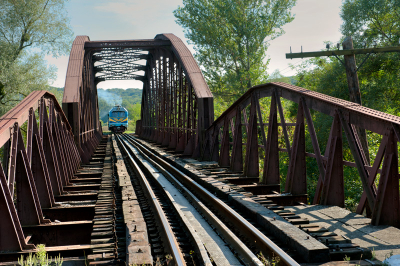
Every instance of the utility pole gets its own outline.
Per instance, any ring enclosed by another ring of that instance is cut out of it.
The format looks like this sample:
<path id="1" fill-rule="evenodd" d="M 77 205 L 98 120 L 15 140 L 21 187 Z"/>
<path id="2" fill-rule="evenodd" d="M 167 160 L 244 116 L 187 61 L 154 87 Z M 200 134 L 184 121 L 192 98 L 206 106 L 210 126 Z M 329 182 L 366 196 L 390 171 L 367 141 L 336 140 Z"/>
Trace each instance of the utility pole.
<path id="1" fill-rule="evenodd" d="M 356 64 L 355 53 L 350 55 L 344 55 L 344 64 L 346 69 L 346 73 L 350 97 L 350 101 L 362 105 L 360 88 L 359 83 L 357 72 L 357 68 Z M 365 129 L 360 128 L 356 126 L 356 130 L 360 140 L 366 158 L 366 162 L 370 165 L 370 160 L 368 144 L 366 133 Z M 353 45 L 353 41 L 351 35 L 345 38 L 342 44 L 344 50 L 350 50 L 354 49 Z"/>
<path id="2" fill-rule="evenodd" d="M 347 78 L 350 97 L 350 101 L 362 105 L 360 89 L 358 78 L 357 71 L 362 65 L 365 61 L 365 59 L 357 69 L 355 55 L 358 54 L 368 54 L 368 56 L 373 53 L 400 52 L 400 46 L 393 47 L 371 48 L 358 49 L 354 49 L 353 42 L 351 37 L 347 37 L 342 44 L 344 50 L 320 51 L 316 52 L 286 53 L 286 59 L 301 58 L 317 57 L 326 56 L 334 56 L 345 66 Z M 365 155 L 366 162 L 370 165 L 370 159 L 368 149 L 368 144 L 365 130 L 357 127 L 356 129 Z M 344 64 L 338 57 L 338 55 L 344 55 Z"/>
<path id="3" fill-rule="evenodd" d="M 349 90 L 350 97 L 350 101 L 357 103 L 361 105 L 362 105 L 361 101 L 361 97 L 358 77 L 357 73 L 357 69 L 355 56 L 356 55 L 353 54 L 349 55 L 344 55 L 344 63 L 346 70 L 347 79 Z M 353 49 L 353 42 L 351 37 L 346 37 L 346 38 L 342 44 L 344 50 L 349 50 Z"/>

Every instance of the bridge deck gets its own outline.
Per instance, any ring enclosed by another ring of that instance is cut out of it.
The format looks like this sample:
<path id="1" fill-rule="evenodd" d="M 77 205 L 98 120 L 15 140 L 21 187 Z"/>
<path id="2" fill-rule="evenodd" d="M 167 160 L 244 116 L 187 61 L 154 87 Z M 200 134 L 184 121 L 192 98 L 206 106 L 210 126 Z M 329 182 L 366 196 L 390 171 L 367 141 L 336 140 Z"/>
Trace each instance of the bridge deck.
<path id="1" fill-rule="evenodd" d="M 358 245 L 363 248 L 368 248 L 374 252 L 377 259 L 382 261 L 393 254 L 400 254 L 400 229 L 390 226 L 371 226 L 371 219 L 365 217 L 351 212 L 345 209 L 335 206 L 313 205 L 308 205 L 304 206 L 293 206 L 284 208 L 295 213 L 301 217 L 309 220 L 311 225 L 318 225 L 325 228 L 339 236 L 343 236 L 351 239 L 352 243 Z"/>
<path id="2" fill-rule="evenodd" d="M 382 261 L 394 254 L 400 254 L 400 229 L 390 226 L 371 226 L 371 219 L 351 212 L 349 210 L 335 206 L 317 205 L 299 205 L 297 206 L 285 206 L 285 212 L 291 212 L 298 216 L 300 220 L 309 220 L 310 224 L 303 227 L 320 226 L 325 231 L 327 236 L 329 235 L 334 238 L 343 238 L 344 241 L 338 240 L 338 243 L 345 246 L 345 241 L 350 246 L 356 247 L 353 249 L 364 249 L 365 259 L 370 258 L 371 253 L 378 260 Z M 159 146 L 140 140 L 144 144 L 157 153 L 181 166 L 196 175 L 202 175 L 202 168 L 209 168 L 217 165 L 216 162 L 201 162 L 190 158 L 178 156 Z M 218 188 L 218 181 L 213 179 L 211 176 L 206 179 L 212 179 L 211 183 Z M 299 244 L 306 245 L 309 240 L 303 237 L 304 241 Z M 228 190 L 226 184 L 222 184 L 221 190 Z M 336 258 L 336 263 L 344 262 L 342 258 Z M 273 215 L 277 221 L 281 218 L 277 215 Z M 247 192 L 241 193 L 247 196 Z M 333 256 L 332 250 L 329 255 Z M 367 261 L 365 265 L 370 265 Z M 303 228 L 304 231 L 308 231 Z"/>

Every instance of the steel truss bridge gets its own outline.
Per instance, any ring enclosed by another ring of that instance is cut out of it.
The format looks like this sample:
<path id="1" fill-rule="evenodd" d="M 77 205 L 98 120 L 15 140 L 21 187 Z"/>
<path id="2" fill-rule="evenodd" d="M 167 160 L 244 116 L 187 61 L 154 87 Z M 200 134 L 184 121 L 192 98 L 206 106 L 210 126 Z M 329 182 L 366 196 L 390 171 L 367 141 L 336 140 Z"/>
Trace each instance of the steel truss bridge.
<path id="1" fill-rule="evenodd" d="M 141 119 L 137 123 L 136 133 L 140 138 L 154 142 L 187 156 L 197 159 L 217 161 L 221 167 L 227 167 L 234 171 L 243 171 L 243 177 L 260 177 L 260 185 L 279 187 L 281 183 L 279 169 L 280 158 L 285 151 L 289 158 L 288 171 L 284 191 L 293 195 L 307 195 L 306 157 L 312 157 L 317 161 L 319 178 L 313 204 L 344 206 L 344 189 L 343 166 L 356 167 L 363 186 L 363 193 L 356 212 L 361 214 L 367 208 L 373 225 L 392 225 L 400 229 L 398 144 L 400 137 L 400 117 L 367 108 L 356 104 L 302 88 L 282 83 L 268 83 L 251 88 L 218 118 L 214 121 L 213 98 L 199 67 L 185 44 L 173 34 L 159 34 L 153 40 L 91 41 L 88 36 L 77 36 L 73 44 L 68 66 L 62 105 L 58 103 L 53 95 L 44 91 L 34 91 L 0 119 L 0 145 L 2 153 L 0 172 L 0 253 L 29 251 L 36 248 L 27 242 L 31 236 L 42 232 L 40 228 L 46 228 L 53 234 L 51 221 L 44 218 L 43 209 L 56 207 L 56 198 L 66 194 L 80 165 L 88 162 L 95 154 L 95 150 L 102 137 L 97 98 L 97 83 L 108 80 L 141 80 L 143 84 Z M 356 126 L 380 135 L 381 143 L 373 165 L 369 165 L 357 134 Z M 329 116 L 333 120 L 327 145 L 321 148 L 311 116 L 311 110 Z M 54 246 L 68 245 L 66 238 L 77 239 L 83 230 L 90 230 L 90 225 L 82 224 L 80 229 L 73 230 L 69 227 L 60 227 L 54 232 L 55 238 L 47 241 Z M 286 123 L 282 99 L 298 104 L 296 123 Z M 352 160 L 343 160 L 344 135 L 351 151 Z M 266 97 L 270 103 L 270 110 L 261 110 L 260 101 Z M 314 152 L 306 153 L 306 136 L 310 137 Z M 283 135 L 284 145 L 279 144 L 279 134 Z M 260 174 L 259 159 L 265 163 Z M 379 183 L 374 182 L 379 174 Z"/>

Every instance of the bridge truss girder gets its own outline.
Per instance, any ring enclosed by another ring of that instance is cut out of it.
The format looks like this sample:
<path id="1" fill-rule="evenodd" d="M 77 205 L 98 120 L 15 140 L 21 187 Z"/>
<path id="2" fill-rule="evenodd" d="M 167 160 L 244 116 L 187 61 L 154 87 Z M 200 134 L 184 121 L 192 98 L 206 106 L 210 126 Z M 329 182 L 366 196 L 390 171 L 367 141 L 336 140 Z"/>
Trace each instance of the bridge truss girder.
<path id="1" fill-rule="evenodd" d="M 137 125 L 136 133 L 142 138 L 151 140 L 176 151 L 195 158 L 200 156 L 204 140 L 204 132 L 211 124 L 213 120 L 213 97 L 206 83 L 198 66 L 190 52 L 180 39 L 171 34 L 164 34 L 162 35 L 157 35 L 156 39 L 171 41 L 172 45 L 167 49 L 158 49 L 149 52 L 149 58 L 146 65 L 146 71 L 142 99 L 142 105 L 141 120 Z"/>
<path id="2" fill-rule="evenodd" d="M 11 258 L 20 252 L 35 252 L 36 246 L 28 242 L 29 229 L 35 231 L 35 235 L 44 228 L 51 230 L 52 222 L 44 217 L 43 210 L 56 206 L 55 197 L 64 193 L 64 189 L 70 182 L 81 163 L 79 152 L 74 142 L 74 137 L 69 123 L 54 95 L 45 91 L 34 91 L 25 98 L 16 106 L 0 118 L 0 148 L 2 148 L 0 167 L 0 256 L 2 260 Z M 80 239 L 81 230 L 74 231 L 58 229 L 57 233 L 47 234 L 45 246 L 62 246 L 59 236 L 68 234 L 68 238 L 73 240 Z"/>
<path id="3" fill-rule="evenodd" d="M 315 158 L 319 173 L 313 204 L 331 205 L 344 207 L 345 199 L 343 166 L 356 167 L 362 184 L 363 192 L 356 212 L 362 214 L 366 208 L 369 208 L 372 225 L 390 225 L 400 228 L 399 162 L 398 145 L 400 138 L 400 117 L 373 110 L 354 103 L 284 83 L 269 83 L 253 87 L 231 106 L 207 129 L 203 155 L 200 159 L 218 161 L 220 166 L 229 167 L 233 171 L 242 171 L 245 177 L 261 177 L 259 182 L 271 187 L 280 188 L 281 182 L 280 171 L 282 167 L 282 152 L 286 152 L 288 161 L 284 192 L 297 196 L 307 195 L 308 184 L 306 158 Z M 381 138 L 381 143 L 372 166 L 368 164 L 356 127 L 367 130 Z M 310 109 L 332 119 L 332 124 L 328 141 L 325 147 L 320 147 L 317 136 L 318 132 L 314 127 Z M 295 123 L 288 123 L 284 115 L 284 105 L 280 102 L 282 98 L 297 104 L 298 110 Z M 259 101 L 264 98 L 270 98 L 270 110 L 268 121 L 263 115 Z M 343 158 L 344 135 L 352 157 L 350 162 Z M 315 153 L 306 152 L 306 139 L 308 135 Z M 259 161 L 263 160 L 263 172 L 260 174 Z M 379 173 L 379 185 L 375 182 Z M 278 114 L 281 120 L 278 124 Z M 324 149 L 326 154 L 320 154 Z M 294 126 L 294 130 L 287 129 Z"/>

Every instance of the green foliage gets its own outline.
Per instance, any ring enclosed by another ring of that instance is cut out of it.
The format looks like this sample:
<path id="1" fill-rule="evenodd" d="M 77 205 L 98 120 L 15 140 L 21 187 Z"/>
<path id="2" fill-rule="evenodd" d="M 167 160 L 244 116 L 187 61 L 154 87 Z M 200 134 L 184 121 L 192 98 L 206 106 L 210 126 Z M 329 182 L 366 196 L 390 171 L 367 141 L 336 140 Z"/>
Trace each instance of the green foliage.
<path id="1" fill-rule="evenodd" d="M 268 258 L 265 257 L 262 252 L 260 252 L 257 254 L 257 258 L 260 260 L 263 265 L 270 266 L 275 266 L 280 264 L 280 258 L 274 254 L 272 255 L 272 259 Z"/>
<path id="2" fill-rule="evenodd" d="M 62 102 L 64 90 L 64 88 L 51 87 L 51 86 L 46 90 L 51 93 L 55 96 L 57 100 L 60 105 L 61 106 L 62 106 Z"/>
<path id="3" fill-rule="evenodd" d="M 136 121 L 139 120 L 140 120 L 141 110 L 141 104 L 139 103 L 135 103 L 137 104 L 132 104 L 127 107 L 129 118 L 128 126 L 128 130 L 133 131 L 135 131 L 136 127 Z"/>
<path id="4" fill-rule="evenodd" d="M 72 42 L 72 35 L 65 9 L 65 0 L 4 0 L 0 2 L 0 115 L 4 114 L 8 110 L 33 90 L 48 90 L 49 80 L 55 79 L 55 67 L 52 66 L 48 67 L 44 57 L 47 53 L 54 56 L 67 55 Z"/>
<path id="5" fill-rule="evenodd" d="M 400 36 L 400 25 L 398 22 L 400 19 L 400 0 L 345 0 L 342 7 L 341 16 L 344 22 L 341 28 L 341 30 L 344 36 L 351 36 L 360 47 L 362 42 L 365 42 L 367 46 L 371 46 L 375 40 L 378 45 L 398 45 Z"/>
<path id="6" fill-rule="evenodd" d="M 18 57 L 21 51 L 29 47 L 38 48 L 47 54 L 51 54 L 55 56 L 68 54 L 72 39 L 72 30 L 70 29 L 69 22 L 65 8 L 65 0 L 4 0 L 0 2 L 0 42 L 8 46 L 11 51 L 13 61 Z"/>
<path id="7" fill-rule="evenodd" d="M 29 253 L 29 254 L 24 261 L 24 257 L 22 254 L 20 259 L 18 259 L 18 264 L 22 266 L 47 266 L 51 265 L 52 260 L 51 256 L 49 260 L 49 257 L 46 251 L 45 246 L 44 244 L 41 244 L 37 245 L 37 250 L 36 254 Z M 58 257 L 56 256 L 53 261 L 56 266 L 61 266 L 63 262 L 63 258 L 59 255 Z"/>
<path id="8" fill-rule="evenodd" d="M 2 94 L 0 92 L 0 116 L 2 115 L 14 106 L 32 91 L 37 90 L 49 90 L 49 80 L 55 79 L 55 68 L 51 66 L 46 66 L 46 62 L 42 54 L 35 54 L 24 52 L 14 62 L 2 61 L 3 58 L 0 58 L 0 83 L 4 85 Z"/>
<path id="9" fill-rule="evenodd" d="M 230 105 L 230 101 L 229 100 L 225 100 L 224 97 L 218 96 L 219 95 L 214 95 L 214 116 L 216 120 Z"/>
<path id="10" fill-rule="evenodd" d="M 248 0 L 242 1 L 224 0 L 183 0 L 183 6 L 174 11 L 177 23 L 185 29 L 185 37 L 195 45 L 196 59 L 203 68 L 203 72 L 214 95 L 222 97 L 224 101 L 232 102 L 242 95 L 251 86 L 265 82 L 267 77 L 266 71 L 268 62 L 264 60 L 269 41 L 278 37 L 284 33 L 282 26 L 294 19 L 290 11 L 297 0 L 279 0 L 266 1 Z"/>
<path id="11" fill-rule="evenodd" d="M 352 36 L 356 49 L 365 46 L 370 47 L 375 40 L 379 46 L 398 45 L 400 34 L 399 16 L 400 12 L 400 0 L 344 0 L 341 15 L 343 22 L 341 29 L 344 36 Z M 361 94 L 362 104 L 367 107 L 384 112 L 396 115 L 400 115 L 400 53 L 372 54 L 358 72 Z M 315 58 L 309 60 L 298 67 L 297 85 L 301 87 L 342 99 L 349 100 L 349 93 L 344 65 L 334 58 Z M 346 207 L 354 211 L 362 192 L 362 186 L 360 178 L 356 169 L 345 165 L 344 170 Z M 320 146 L 324 150 L 329 135 L 332 119 L 320 113 L 313 113 L 312 115 Z M 312 202 L 315 191 L 315 185 L 318 178 L 318 168 L 314 159 L 309 159 L 307 165 L 310 198 Z M 381 136 L 367 131 L 367 136 L 370 156 L 373 162 L 379 147 Z M 343 156 L 345 160 L 353 161 L 345 135 L 343 135 Z M 356 55 L 358 66 L 365 59 L 366 55 Z M 308 151 L 312 150 L 311 140 L 306 143 Z"/>

